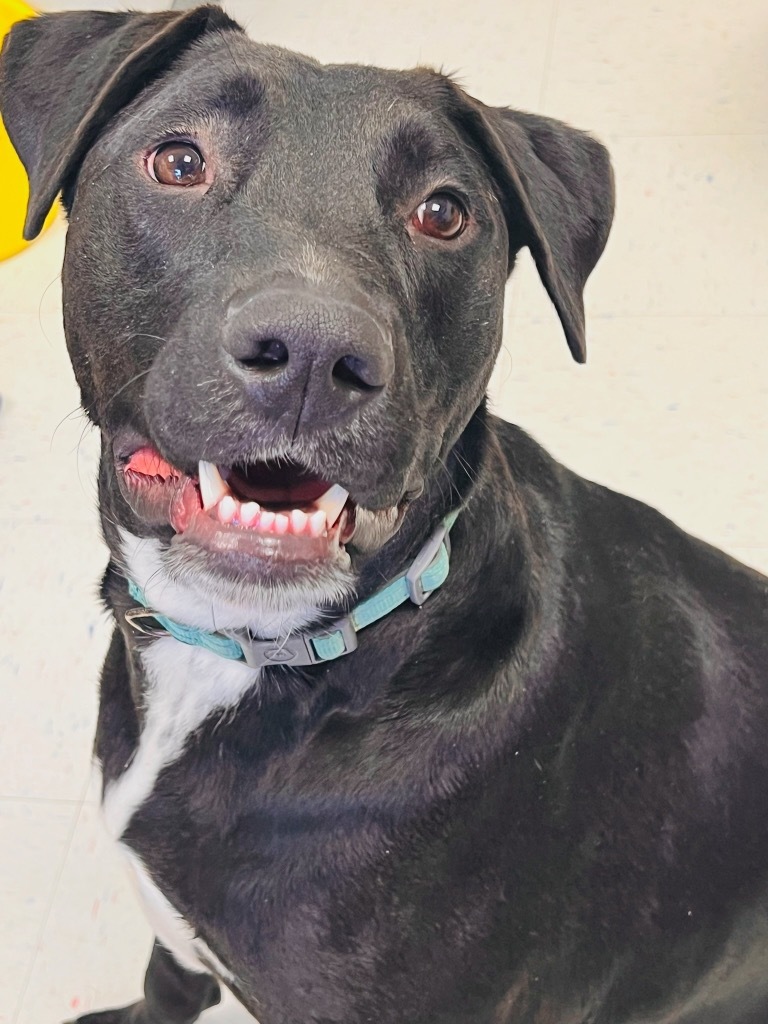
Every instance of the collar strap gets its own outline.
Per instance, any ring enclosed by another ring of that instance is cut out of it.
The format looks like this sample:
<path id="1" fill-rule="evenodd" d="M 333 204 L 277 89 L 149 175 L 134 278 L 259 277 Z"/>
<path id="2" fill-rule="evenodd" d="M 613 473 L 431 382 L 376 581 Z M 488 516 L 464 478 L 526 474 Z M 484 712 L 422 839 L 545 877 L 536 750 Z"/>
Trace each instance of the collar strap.
<path id="1" fill-rule="evenodd" d="M 293 666 L 304 666 L 333 660 L 354 651 L 358 647 L 357 632 L 384 617 L 408 600 L 419 606 L 444 583 L 449 573 L 450 544 L 449 533 L 460 511 L 455 509 L 439 525 L 421 549 L 408 570 L 394 579 L 385 587 L 358 605 L 347 615 L 333 622 L 326 628 L 290 636 L 284 639 L 260 640 L 252 637 L 247 630 L 212 632 L 181 624 L 151 609 L 143 592 L 132 580 L 127 581 L 130 595 L 142 607 L 129 610 L 125 617 L 129 624 L 139 632 L 155 636 L 155 631 L 145 628 L 141 620 L 151 618 L 168 634 L 183 643 L 204 648 L 228 660 L 239 661 L 256 670 L 270 664 L 289 664 Z"/>

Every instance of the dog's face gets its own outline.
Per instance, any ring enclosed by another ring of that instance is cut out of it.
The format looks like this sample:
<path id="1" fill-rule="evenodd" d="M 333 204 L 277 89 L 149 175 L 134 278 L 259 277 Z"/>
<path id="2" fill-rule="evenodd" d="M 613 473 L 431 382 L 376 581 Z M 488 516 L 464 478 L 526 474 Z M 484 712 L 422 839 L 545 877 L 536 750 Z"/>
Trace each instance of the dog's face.
<path id="1" fill-rule="evenodd" d="M 176 569 L 333 592 L 346 585 L 353 549 L 379 547 L 396 529 L 409 502 L 422 492 L 480 403 L 499 343 L 508 247 L 504 218 L 480 155 L 462 143 L 431 76 L 353 67 L 328 68 L 232 34 L 211 34 L 181 58 L 157 85 L 115 118 L 87 154 L 74 191 L 64 273 L 67 330 L 71 352 L 89 408 L 113 445 L 106 486 L 115 518 L 135 531 L 177 536 L 169 551 Z"/>
<path id="2" fill-rule="evenodd" d="M 352 591 L 360 566 L 384 550 L 415 508 L 433 517 L 451 484 L 457 446 L 482 401 L 501 339 L 504 284 L 518 248 L 530 246 L 576 357 L 583 358 L 582 285 L 605 244 L 612 208 L 610 172 L 603 148 L 586 136 L 546 119 L 481 107 L 444 76 L 424 70 L 396 72 L 353 66 L 329 66 L 251 41 L 215 8 L 178 15 L 62 15 L 39 18 L 16 29 L 4 54 L 3 99 L 5 121 L 30 174 L 32 192 L 27 233 L 35 233 L 54 192 L 62 186 L 70 220 L 63 279 L 66 335 L 85 408 L 104 435 L 101 494 L 107 536 L 117 548 L 121 536 L 156 538 L 167 572 L 234 600 L 322 605 Z"/>

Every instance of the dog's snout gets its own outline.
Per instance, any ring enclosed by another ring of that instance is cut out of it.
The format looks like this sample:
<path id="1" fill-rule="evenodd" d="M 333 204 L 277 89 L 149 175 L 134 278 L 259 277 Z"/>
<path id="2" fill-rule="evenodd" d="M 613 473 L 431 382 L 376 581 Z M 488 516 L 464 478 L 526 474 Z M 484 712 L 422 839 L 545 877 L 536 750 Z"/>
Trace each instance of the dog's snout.
<path id="1" fill-rule="evenodd" d="M 318 427 L 338 421 L 380 395 L 390 382 L 394 371 L 394 355 L 391 333 L 379 319 L 354 302 L 310 295 L 290 290 L 259 293 L 231 305 L 224 337 L 224 348 L 233 361 L 236 376 L 261 414 L 282 417 L 287 409 L 300 405 L 301 420 L 309 427 Z"/>

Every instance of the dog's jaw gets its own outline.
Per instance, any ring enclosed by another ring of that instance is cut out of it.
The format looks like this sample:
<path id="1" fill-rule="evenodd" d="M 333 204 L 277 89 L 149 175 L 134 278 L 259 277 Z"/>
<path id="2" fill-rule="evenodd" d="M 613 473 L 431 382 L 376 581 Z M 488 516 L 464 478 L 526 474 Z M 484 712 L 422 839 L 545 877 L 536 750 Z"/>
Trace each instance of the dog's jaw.
<path id="1" fill-rule="evenodd" d="M 124 575 L 142 589 L 150 607 L 173 619 L 204 630 L 247 629 L 255 636 L 265 638 L 284 638 L 291 633 L 323 618 L 323 609 L 335 607 L 349 599 L 353 591 L 353 577 L 349 568 L 331 567 L 319 579 L 277 585 L 230 578 L 205 566 L 205 554 L 198 560 L 194 554 L 157 539 L 139 537 L 120 526 L 117 565 Z"/>

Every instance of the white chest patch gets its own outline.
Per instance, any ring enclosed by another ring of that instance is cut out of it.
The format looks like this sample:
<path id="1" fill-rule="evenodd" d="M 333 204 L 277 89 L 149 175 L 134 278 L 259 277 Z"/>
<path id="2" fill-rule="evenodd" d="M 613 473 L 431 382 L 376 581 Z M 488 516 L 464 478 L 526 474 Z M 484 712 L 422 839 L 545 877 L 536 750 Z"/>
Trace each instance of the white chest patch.
<path id="1" fill-rule="evenodd" d="M 167 636 L 153 641 L 141 655 L 148 681 L 144 724 L 135 756 L 128 767 L 118 779 L 108 785 L 104 793 L 103 809 L 108 829 L 116 840 L 121 837 L 135 812 L 151 794 L 161 770 L 181 756 L 189 738 L 213 712 L 234 706 L 257 681 L 259 673 L 237 662 L 228 661 L 202 648 L 189 646 Z"/>

